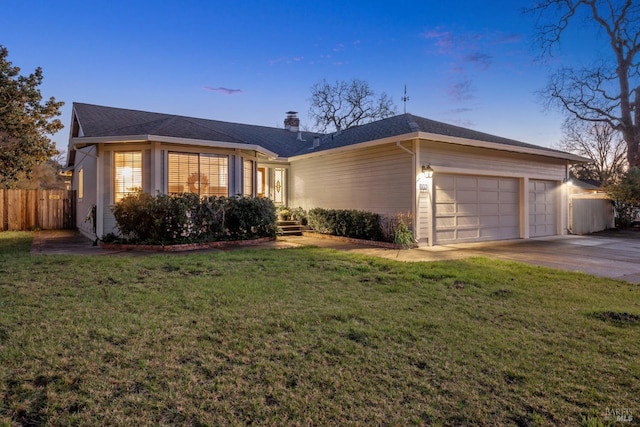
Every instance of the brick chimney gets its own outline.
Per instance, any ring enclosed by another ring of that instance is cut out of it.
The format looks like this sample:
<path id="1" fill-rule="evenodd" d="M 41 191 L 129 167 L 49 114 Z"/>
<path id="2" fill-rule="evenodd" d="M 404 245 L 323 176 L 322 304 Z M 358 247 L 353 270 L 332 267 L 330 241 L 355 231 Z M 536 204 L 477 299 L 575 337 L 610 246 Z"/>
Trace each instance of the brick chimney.
<path id="1" fill-rule="evenodd" d="M 284 128 L 292 132 L 299 132 L 300 119 L 297 116 L 297 112 L 293 111 L 287 111 L 287 116 L 284 121 Z"/>

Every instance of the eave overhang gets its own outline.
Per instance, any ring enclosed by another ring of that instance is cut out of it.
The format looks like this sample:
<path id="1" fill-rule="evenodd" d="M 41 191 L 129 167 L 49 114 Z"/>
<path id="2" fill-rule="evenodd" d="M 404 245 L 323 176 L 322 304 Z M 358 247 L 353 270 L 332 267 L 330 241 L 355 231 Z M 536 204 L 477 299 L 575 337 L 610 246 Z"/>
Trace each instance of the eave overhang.
<path id="1" fill-rule="evenodd" d="M 137 143 L 146 142 L 155 142 L 184 145 L 193 146 L 201 146 L 213 148 L 222 148 L 248 150 L 254 151 L 270 159 L 277 159 L 279 155 L 259 145 L 253 144 L 239 143 L 193 139 L 153 135 L 128 135 L 126 136 L 88 137 L 82 137 L 72 138 L 72 148 L 77 149 L 86 147 L 90 145 L 103 144 Z"/>
<path id="2" fill-rule="evenodd" d="M 570 163 L 591 163 L 592 160 L 584 157 L 559 151 L 551 151 L 543 148 L 527 147 L 518 146 L 449 136 L 424 132 L 414 132 L 350 145 L 327 149 L 321 149 L 309 150 L 309 153 L 292 156 L 287 160 L 299 160 L 323 155 L 333 153 L 337 153 L 374 146 L 405 141 L 417 140 L 439 142 L 472 147 L 488 149 L 516 153 L 527 154 L 565 160 Z"/>

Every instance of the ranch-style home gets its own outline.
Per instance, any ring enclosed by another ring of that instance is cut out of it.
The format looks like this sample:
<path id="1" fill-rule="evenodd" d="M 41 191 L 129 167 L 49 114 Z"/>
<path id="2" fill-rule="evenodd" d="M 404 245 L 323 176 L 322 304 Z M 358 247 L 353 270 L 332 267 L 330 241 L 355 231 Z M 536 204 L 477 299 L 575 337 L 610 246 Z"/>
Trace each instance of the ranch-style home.
<path id="1" fill-rule="evenodd" d="M 475 131 L 408 114 L 403 114 L 329 134 L 320 134 L 302 131 L 295 112 L 288 112 L 282 128 L 276 128 L 85 104 L 74 102 L 67 165 L 73 172 L 73 188 L 77 193 L 77 226 L 87 237 L 96 238 L 117 230 L 110 208 L 127 194 L 140 190 L 153 194 L 191 192 L 203 195 L 230 196 L 238 194 L 272 198 L 276 205 L 300 206 L 307 210 L 315 207 L 372 211 L 382 214 L 410 213 L 419 245 L 425 246 L 567 234 L 568 223 L 568 193 L 566 184 L 569 166 L 587 159 L 567 153 Z M 93 210 L 96 223 L 85 220 Z"/>

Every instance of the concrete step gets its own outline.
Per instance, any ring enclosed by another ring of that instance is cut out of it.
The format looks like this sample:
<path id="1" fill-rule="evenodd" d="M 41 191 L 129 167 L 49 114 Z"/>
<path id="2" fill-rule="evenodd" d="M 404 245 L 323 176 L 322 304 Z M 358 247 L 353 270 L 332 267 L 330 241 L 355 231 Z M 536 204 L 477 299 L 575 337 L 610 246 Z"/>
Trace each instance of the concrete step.
<path id="1" fill-rule="evenodd" d="M 304 226 L 298 221 L 278 221 L 277 224 L 279 234 L 284 235 L 302 235 L 302 231 L 308 230 L 308 226 Z"/>

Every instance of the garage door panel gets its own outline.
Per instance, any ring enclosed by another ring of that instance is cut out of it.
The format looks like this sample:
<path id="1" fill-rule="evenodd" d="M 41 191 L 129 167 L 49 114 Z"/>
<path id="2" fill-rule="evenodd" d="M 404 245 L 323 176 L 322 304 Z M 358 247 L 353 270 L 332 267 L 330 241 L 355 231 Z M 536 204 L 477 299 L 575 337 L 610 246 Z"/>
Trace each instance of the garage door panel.
<path id="1" fill-rule="evenodd" d="M 479 224 L 479 218 L 476 216 L 459 216 L 455 225 L 463 227 L 472 226 L 477 227 Z"/>
<path id="2" fill-rule="evenodd" d="M 454 201 L 456 197 L 454 189 L 443 189 L 439 191 L 439 201 Z"/>
<path id="3" fill-rule="evenodd" d="M 479 205 L 479 214 L 482 215 L 489 215 L 494 214 L 496 215 L 500 213 L 500 205 L 497 203 L 484 203 Z"/>
<path id="4" fill-rule="evenodd" d="M 455 189 L 455 180 L 453 175 L 439 175 L 437 178 L 438 183 L 437 184 L 439 189 Z"/>
<path id="5" fill-rule="evenodd" d="M 482 227 L 499 228 L 501 222 L 500 220 L 500 216 L 497 215 L 491 216 L 486 215 L 481 217 L 481 221 Z"/>
<path id="6" fill-rule="evenodd" d="M 481 190 L 490 190 L 497 191 L 499 188 L 499 181 L 494 178 L 478 178 L 478 189 Z"/>
<path id="7" fill-rule="evenodd" d="M 497 191 L 480 191 L 478 194 L 478 201 L 485 203 L 498 202 L 499 200 L 500 193 Z"/>
<path id="8" fill-rule="evenodd" d="M 519 236 L 519 216 L 517 215 L 501 215 L 500 218 L 500 225 L 503 227 L 511 227 L 512 231 L 515 227 L 518 230 L 517 233 Z"/>
<path id="9" fill-rule="evenodd" d="M 455 227 L 456 225 L 456 217 L 450 216 L 452 217 L 440 217 L 438 220 L 438 226 L 441 227 Z"/>
<path id="10" fill-rule="evenodd" d="M 455 185 L 457 189 L 469 189 L 476 190 L 477 188 L 477 183 L 478 179 L 476 177 L 456 176 L 455 179 Z"/>
<path id="11" fill-rule="evenodd" d="M 477 191 L 463 190 L 457 190 L 455 196 L 455 200 L 459 202 L 476 202 L 478 199 L 478 195 Z"/>
<path id="12" fill-rule="evenodd" d="M 499 187 L 501 191 L 505 191 L 515 193 L 519 193 L 519 185 L 518 180 L 512 179 L 500 179 L 499 182 Z"/>
<path id="13" fill-rule="evenodd" d="M 435 243 L 447 243 L 518 238 L 520 236 L 519 219 L 520 199 L 519 194 L 520 188 L 518 179 L 436 174 L 435 179 L 435 199 L 436 203 L 435 222 Z M 440 203 L 444 199 L 448 203 Z M 450 199 L 453 193 L 454 199 Z"/>
<path id="14" fill-rule="evenodd" d="M 455 204 L 451 203 L 437 203 L 436 206 L 436 211 L 440 213 L 441 214 L 446 214 L 455 213 L 456 209 L 456 208 Z"/>
<path id="15" fill-rule="evenodd" d="M 499 194 L 499 201 L 502 203 L 511 203 L 519 205 L 519 193 L 505 192 L 501 191 Z"/>
<path id="16" fill-rule="evenodd" d="M 558 185 L 555 181 L 537 180 L 531 180 L 529 183 L 529 199 L 530 203 L 529 210 L 529 233 L 531 237 L 537 237 L 553 235 L 557 234 L 558 208 L 558 197 L 557 193 L 558 189 Z"/>
<path id="17" fill-rule="evenodd" d="M 436 242 L 451 242 L 455 240 L 456 238 L 456 234 L 454 230 L 436 230 Z"/>
<path id="18" fill-rule="evenodd" d="M 459 213 L 468 215 L 469 214 L 474 214 L 474 215 L 478 213 L 478 204 L 476 203 L 458 203 L 457 206 L 457 212 Z"/>
<path id="19" fill-rule="evenodd" d="M 458 229 L 457 232 L 457 239 L 460 240 L 465 240 L 476 239 L 479 237 L 479 233 L 477 228 L 472 228 L 474 229 Z"/>

